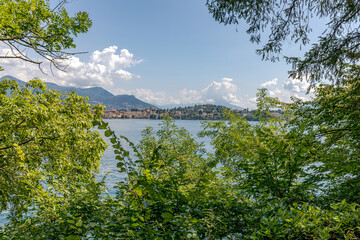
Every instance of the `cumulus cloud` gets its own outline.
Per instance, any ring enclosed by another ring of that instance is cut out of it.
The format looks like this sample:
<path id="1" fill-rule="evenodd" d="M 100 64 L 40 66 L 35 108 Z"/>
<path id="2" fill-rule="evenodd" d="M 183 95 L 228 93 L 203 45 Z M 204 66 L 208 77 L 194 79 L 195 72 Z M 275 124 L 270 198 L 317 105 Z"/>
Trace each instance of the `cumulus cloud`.
<path id="1" fill-rule="evenodd" d="M 111 46 L 104 49 L 95 51 L 91 53 L 87 61 L 81 60 L 79 57 L 73 56 L 63 63 L 67 68 L 66 72 L 58 71 L 54 71 L 55 76 L 42 74 L 36 65 L 25 62 L 21 60 L 7 59 L 0 59 L 0 66 L 4 67 L 5 71 L 0 73 L 3 75 L 11 75 L 25 81 L 38 77 L 46 81 L 54 82 L 60 85 L 67 85 L 81 87 L 100 86 L 110 90 L 115 94 L 132 94 L 144 101 L 158 105 L 179 104 L 185 105 L 196 104 L 203 104 L 207 103 L 225 105 L 231 104 L 236 106 L 253 108 L 257 105 L 255 96 L 239 95 L 239 88 L 232 78 L 223 78 L 217 81 L 212 81 L 208 85 L 201 89 L 189 89 L 185 88 L 175 93 L 156 91 L 150 89 L 138 88 L 133 90 L 117 89 L 113 87 L 115 81 L 131 81 L 140 77 L 128 70 L 143 61 L 138 60 L 126 49 L 119 50 L 117 46 Z M 290 79 L 283 81 L 276 78 L 262 84 L 259 86 L 268 88 L 270 96 L 277 97 L 283 101 L 288 102 L 292 96 L 305 100 L 309 99 L 311 95 L 306 94 L 309 84 L 305 81 Z M 11 55 L 11 51 L 2 45 L 0 45 L 0 56 Z"/>
<path id="2" fill-rule="evenodd" d="M 308 82 L 299 80 L 297 79 L 287 79 L 282 87 L 293 92 L 299 93 L 306 92 L 308 89 L 310 85 Z"/>
<path id="3" fill-rule="evenodd" d="M 200 92 L 203 97 L 202 98 L 207 100 L 212 99 L 212 101 L 217 103 L 220 104 L 229 103 L 233 105 L 239 106 L 241 105 L 241 101 L 237 98 L 236 94 L 238 90 L 238 86 L 233 83 L 233 79 L 229 78 L 222 78 L 220 82 L 214 81 L 210 84 L 204 89 Z"/>
<path id="4" fill-rule="evenodd" d="M 273 80 L 266 82 L 262 84 L 261 83 L 261 87 L 266 88 L 273 85 L 276 85 L 278 81 L 278 78 L 274 78 Z"/>
<path id="5" fill-rule="evenodd" d="M 307 94 L 308 88 L 310 85 L 307 81 L 303 81 L 296 79 L 291 79 L 289 78 L 282 82 L 282 83 L 277 80 L 275 81 L 273 80 L 260 85 L 262 86 L 260 87 L 267 87 L 269 91 L 270 96 L 274 97 L 278 97 L 281 101 L 288 102 L 290 102 L 292 97 L 298 98 L 302 100 L 310 100 L 312 94 Z"/>
<path id="6" fill-rule="evenodd" d="M 152 103 L 161 106 L 161 105 L 176 104 L 207 104 L 205 103 L 213 104 L 217 104 L 224 105 L 231 104 L 237 106 L 244 106 L 245 103 L 239 99 L 237 95 L 238 87 L 233 83 L 233 79 L 229 78 L 223 78 L 219 81 L 214 81 L 204 88 L 199 90 L 189 89 L 185 88 L 181 90 L 174 94 L 170 94 L 166 92 L 155 91 L 148 89 L 143 89 L 141 88 L 129 91 L 130 90 L 119 89 L 115 90 L 115 94 L 131 94 L 144 101 Z"/>
<path id="7" fill-rule="evenodd" d="M 12 75 L 25 81 L 37 76 L 46 81 L 54 82 L 58 84 L 63 85 L 82 87 L 99 86 L 106 87 L 113 86 L 114 81 L 128 81 L 139 78 L 139 76 L 128 71 L 128 69 L 142 62 L 142 59 L 138 60 L 135 59 L 133 54 L 126 49 L 122 49 L 118 52 L 118 46 L 110 46 L 100 51 L 98 50 L 94 51 L 90 56 L 88 61 L 83 61 L 79 58 L 75 56 L 71 56 L 66 61 L 62 62 L 62 65 L 67 67 L 65 72 L 56 69 L 53 71 L 53 75 L 48 71 L 49 75 L 42 75 L 37 66 L 36 65 L 19 60 L 2 59 L 0 63 L 5 69 L 4 74 Z M 10 54 L 8 49 L 0 45 L 0 55 Z"/>
<path id="8" fill-rule="evenodd" d="M 2 66 L 5 70 L 1 72 L 0 73 L 2 75 L 11 75 L 25 81 L 32 79 L 39 76 L 39 75 L 43 75 L 40 71 L 37 65 L 29 63 L 19 59 L 1 58 L 0 61 L 0 66 Z M 14 56 L 9 48 L 8 49 L 6 45 L 0 43 L 0 56 Z"/>
<path id="9" fill-rule="evenodd" d="M 113 92 L 116 94 L 125 94 L 134 95 L 138 98 L 142 100 L 159 106 L 173 104 L 194 104 L 207 103 L 206 99 L 203 99 L 201 93 L 196 90 L 191 90 L 183 89 L 174 94 L 171 94 L 167 92 L 155 91 L 149 89 L 139 88 L 133 90 L 117 89 Z"/>

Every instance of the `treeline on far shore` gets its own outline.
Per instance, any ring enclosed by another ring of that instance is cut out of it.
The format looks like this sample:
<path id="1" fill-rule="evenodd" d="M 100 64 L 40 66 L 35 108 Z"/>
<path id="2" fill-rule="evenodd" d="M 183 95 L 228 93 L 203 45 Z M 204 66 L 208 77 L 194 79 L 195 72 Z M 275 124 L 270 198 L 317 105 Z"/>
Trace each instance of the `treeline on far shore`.
<path id="1" fill-rule="evenodd" d="M 199 105 L 184 107 L 178 107 L 170 109 L 162 109 L 151 107 L 144 109 L 132 109 L 128 110 L 124 109 L 114 110 L 105 110 L 103 118 L 108 119 L 164 119 L 168 117 L 178 120 L 222 120 L 226 119 L 226 113 L 231 112 L 239 115 L 245 117 L 249 121 L 257 121 L 260 119 L 256 115 L 254 110 L 245 109 L 239 110 L 232 110 L 224 106 L 208 104 Z M 276 117 L 281 115 L 284 113 L 280 110 L 275 110 L 270 112 L 271 116 Z"/>

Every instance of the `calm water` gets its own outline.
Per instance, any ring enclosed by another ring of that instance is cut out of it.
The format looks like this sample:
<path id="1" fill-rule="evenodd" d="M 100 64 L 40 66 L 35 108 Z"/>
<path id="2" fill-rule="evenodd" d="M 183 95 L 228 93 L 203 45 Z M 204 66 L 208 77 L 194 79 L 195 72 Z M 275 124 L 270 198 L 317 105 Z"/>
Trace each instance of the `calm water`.
<path id="1" fill-rule="evenodd" d="M 155 120 L 127 119 L 123 120 L 117 119 L 109 119 L 107 121 L 112 130 L 116 132 L 117 135 L 122 135 L 127 137 L 131 141 L 136 144 L 138 143 L 141 138 L 141 131 L 148 127 L 152 127 L 155 131 L 160 129 L 159 124 L 163 121 Z M 106 173 L 110 172 L 106 179 L 106 185 L 108 189 L 110 195 L 114 196 L 115 192 L 114 187 L 117 181 L 123 180 L 125 176 L 120 174 L 116 168 L 117 160 L 115 160 L 115 156 L 111 147 L 109 147 L 105 152 L 101 162 L 100 172 L 97 176 L 100 181 Z M 176 122 L 177 126 L 185 128 L 188 132 L 194 136 L 201 130 L 201 121 L 195 120 L 178 120 Z M 0 225 L 4 224 L 7 213 L 5 212 L 0 215 Z M 209 139 L 199 139 L 205 143 L 206 148 L 211 149 Z"/>

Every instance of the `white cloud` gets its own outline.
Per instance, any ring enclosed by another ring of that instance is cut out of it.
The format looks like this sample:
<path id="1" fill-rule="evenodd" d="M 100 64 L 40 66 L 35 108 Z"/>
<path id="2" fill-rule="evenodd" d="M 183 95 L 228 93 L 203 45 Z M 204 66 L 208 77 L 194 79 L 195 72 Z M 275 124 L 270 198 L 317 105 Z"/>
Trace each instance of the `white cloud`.
<path id="1" fill-rule="evenodd" d="M 0 64 L 4 69 L 4 71 L 0 72 L 1 75 L 11 75 L 25 81 L 27 81 L 36 77 L 43 75 L 39 69 L 37 65 L 29 63 L 19 59 L 1 58 L 0 60 Z M 4 44 L 0 44 L 0 56 L 14 56 L 9 48 L 7 48 Z"/>
<path id="2" fill-rule="evenodd" d="M 258 98 L 254 97 L 249 99 L 249 102 L 252 106 L 256 106 L 257 99 Z"/>
<path id="3" fill-rule="evenodd" d="M 54 72 L 55 76 L 42 74 L 37 66 L 20 60 L 12 59 L 0 59 L 0 66 L 4 66 L 5 70 L 1 75 L 11 75 L 25 81 L 29 80 L 35 77 L 39 77 L 44 80 L 54 82 L 60 85 L 67 85 L 80 87 L 99 86 L 109 89 L 115 94 L 132 94 L 144 101 L 158 105 L 177 104 L 200 104 L 209 103 L 225 105 L 230 104 L 237 106 L 253 108 L 257 105 L 255 96 L 239 96 L 239 89 L 232 78 L 223 78 L 218 81 L 212 81 L 207 86 L 202 89 L 182 89 L 175 93 L 155 91 L 148 89 L 140 88 L 133 90 L 117 89 L 113 89 L 114 81 L 130 81 L 139 78 L 139 76 L 128 71 L 129 68 L 133 67 L 142 62 L 142 60 L 136 60 L 133 54 L 126 49 L 122 49 L 118 52 L 118 46 L 111 46 L 101 50 L 97 50 L 90 54 L 88 61 L 82 61 L 80 58 L 73 56 L 63 64 L 68 65 L 66 72 L 58 71 Z M 277 97 L 282 101 L 289 102 L 292 96 L 302 99 L 307 100 L 312 96 L 306 94 L 309 84 L 305 81 L 290 79 L 282 81 L 275 78 L 260 85 L 269 89 L 270 96 Z M 0 45 L 0 55 L 11 55 L 10 50 Z"/>
<path id="4" fill-rule="evenodd" d="M 133 54 L 126 49 L 121 49 L 119 54 L 117 54 L 118 46 L 110 46 L 100 51 L 98 50 L 94 51 L 90 56 L 88 61 L 81 61 L 77 56 L 71 56 L 66 61 L 62 62 L 62 66 L 67 66 L 65 73 L 56 69 L 53 72 L 53 76 L 47 68 L 48 75 L 44 75 L 41 73 L 36 65 L 19 60 L 1 59 L 0 64 L 6 70 L 2 73 L 14 76 L 25 81 L 37 76 L 46 81 L 54 82 L 60 85 L 64 85 L 82 87 L 98 86 L 105 87 L 113 86 L 114 81 L 128 81 L 139 78 L 139 76 L 126 70 L 142 62 L 142 60 L 136 60 Z M 11 54 L 10 50 L 2 45 L 0 48 L 0 55 Z"/>
<path id="5" fill-rule="evenodd" d="M 273 85 L 276 85 L 278 81 L 278 78 L 274 78 L 273 80 L 266 82 L 262 84 L 261 83 L 261 87 L 265 88 Z"/>
<path id="6" fill-rule="evenodd" d="M 275 79 L 272 80 L 261 85 L 261 87 L 267 87 L 269 91 L 269 95 L 272 97 L 276 97 L 285 102 L 291 102 L 291 98 L 293 97 L 298 98 L 304 100 L 310 100 L 312 94 L 307 94 L 308 86 L 309 88 L 309 83 L 305 80 L 303 81 L 295 79 L 291 79 L 289 78 L 282 82 L 281 84 L 278 80 L 274 81 Z"/>
<path id="7" fill-rule="evenodd" d="M 231 82 L 234 80 L 231 78 L 222 78 L 222 81 L 225 82 Z"/>
<path id="8" fill-rule="evenodd" d="M 131 94 L 144 101 L 158 105 L 179 104 L 203 104 L 207 103 L 216 104 L 221 104 L 223 105 L 230 104 L 238 106 L 244 106 L 246 103 L 240 100 L 237 95 L 238 87 L 233 83 L 233 79 L 229 78 L 222 78 L 221 81 L 214 81 L 204 88 L 200 90 L 189 89 L 189 90 L 185 88 L 181 90 L 174 94 L 172 94 L 165 92 L 153 91 L 149 89 L 143 89 L 141 88 L 129 91 L 130 90 L 119 89 L 115 90 L 114 94 Z"/>
<path id="9" fill-rule="evenodd" d="M 260 85 L 261 87 L 266 88 L 267 88 L 271 97 L 276 97 L 285 102 L 291 102 L 291 98 L 293 97 L 298 98 L 302 100 L 310 100 L 311 97 L 312 95 L 310 90 L 310 94 L 307 94 L 308 89 L 310 85 L 306 80 L 305 78 L 302 80 L 295 79 L 289 78 L 284 81 L 280 82 L 277 77 L 272 80 L 264 83 Z M 252 101 L 256 99 L 255 97 Z"/>
<path id="10" fill-rule="evenodd" d="M 241 101 L 237 98 L 236 94 L 238 90 L 238 86 L 233 83 L 233 79 L 229 78 L 222 78 L 220 82 L 214 81 L 201 91 L 202 98 L 205 99 L 211 99 L 218 104 L 220 104 L 229 103 L 233 105 L 239 106 L 241 105 Z"/>
<path id="11" fill-rule="evenodd" d="M 241 101 L 233 94 L 230 93 L 226 95 L 223 98 L 224 100 L 233 105 L 239 106 L 241 105 Z"/>
<path id="12" fill-rule="evenodd" d="M 310 85 L 309 83 L 303 80 L 303 81 L 296 79 L 287 79 L 284 84 L 283 87 L 285 89 L 289 90 L 293 92 L 301 93 L 302 92 L 306 92 Z"/>
<path id="13" fill-rule="evenodd" d="M 91 62 L 95 63 L 96 64 L 101 64 L 107 66 L 111 69 L 122 68 L 128 68 L 141 62 L 143 60 L 135 60 L 133 59 L 134 55 L 130 53 L 127 49 L 121 49 L 119 55 L 115 54 L 118 48 L 117 46 L 110 46 L 110 47 L 103 49 L 101 52 L 97 50 L 93 52 L 91 56 L 90 57 Z"/>

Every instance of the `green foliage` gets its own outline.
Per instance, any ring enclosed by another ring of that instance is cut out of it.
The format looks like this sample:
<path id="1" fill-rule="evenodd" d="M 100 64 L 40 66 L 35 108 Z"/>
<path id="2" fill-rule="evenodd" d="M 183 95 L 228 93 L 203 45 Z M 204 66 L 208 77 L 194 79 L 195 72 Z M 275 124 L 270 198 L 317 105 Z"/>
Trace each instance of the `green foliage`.
<path id="1" fill-rule="evenodd" d="M 254 1 L 232 0 L 207 0 L 207 4 L 209 11 L 213 16 L 216 21 L 226 24 L 238 24 L 242 19 L 249 26 L 246 31 L 250 36 L 250 41 L 257 43 L 262 43 L 262 34 L 269 31 L 268 39 L 264 46 L 256 52 L 264 59 L 274 61 L 279 59 L 283 50 L 283 42 L 299 44 L 301 49 L 305 45 L 310 43 L 309 35 L 312 30 L 311 23 L 313 19 L 323 19 L 327 23 L 323 25 L 324 30 L 316 43 L 312 44 L 309 51 L 306 52 L 303 59 L 295 57 L 284 57 L 288 62 L 293 64 L 292 76 L 303 79 L 305 75 L 307 80 L 314 84 L 318 81 L 325 79 L 340 83 L 344 68 L 347 63 L 354 64 L 359 58 L 359 30 L 358 23 L 360 19 L 360 6 L 357 0 L 338 1 L 308 0 L 258 0 Z"/>
<path id="2" fill-rule="evenodd" d="M 51 198 L 43 199 L 39 197 L 32 204 L 31 212 L 26 215 L 19 218 L 12 217 L 10 222 L 6 224 L 6 227 L 0 235 L 1 239 L 86 239 L 91 229 L 98 230 L 93 226 L 102 222 L 102 214 L 105 210 L 104 206 L 99 200 L 103 190 L 102 183 L 96 183 L 96 181 L 90 181 L 81 189 L 77 189 L 77 191 L 73 191 L 71 197 L 53 196 Z"/>
<path id="3" fill-rule="evenodd" d="M 63 7 L 66 2 L 65 0 L 61 0 L 56 7 L 50 7 L 49 0 L 0 0 L 0 40 L 13 50 L 5 56 L 1 56 L 1 58 L 17 58 L 40 65 L 43 62 L 31 58 L 22 50 L 25 48 L 33 51 L 51 62 L 56 68 L 64 68 L 58 60 L 66 59 L 66 54 L 63 50 L 75 48 L 73 36 L 77 36 L 80 33 L 86 33 L 92 24 L 86 12 L 77 12 L 74 17 L 70 17 L 67 12 Z"/>
<path id="4" fill-rule="evenodd" d="M 130 143 L 137 161 L 131 161 L 131 155 L 126 151 L 112 131 L 108 129 L 105 133 L 111 140 L 119 161 L 118 166 L 121 172 L 126 172 L 128 177 L 125 182 L 120 182 L 116 200 L 118 207 L 113 209 L 113 214 L 118 219 L 108 226 L 113 234 L 113 238 L 140 239 L 181 239 L 185 238 L 194 239 L 212 238 L 218 239 L 227 235 L 228 229 L 234 227 L 229 223 L 222 221 L 222 215 L 234 216 L 233 223 L 237 217 L 236 206 L 240 209 L 245 208 L 246 203 L 241 204 L 241 196 L 237 196 L 230 186 L 231 182 L 223 181 L 211 158 L 207 159 L 202 144 L 197 143 L 184 129 L 178 129 L 172 121 L 165 121 L 158 133 L 149 128 L 143 131 L 143 138 L 137 147 Z"/>
<path id="5" fill-rule="evenodd" d="M 15 81 L 3 80 L 0 84 L 0 183 L 1 187 L 0 192 L 0 211 L 6 210 L 10 206 L 13 211 L 27 211 L 28 203 L 32 202 L 49 201 L 56 197 L 70 198 L 87 183 L 94 181 L 93 174 L 98 171 L 102 154 L 106 147 L 106 144 L 99 133 L 93 130 L 94 125 L 100 118 L 101 108 L 95 106 L 92 113 L 91 107 L 83 98 L 71 93 L 64 95 L 54 90 L 48 90 L 43 82 L 39 80 L 32 80 L 21 90 Z"/>
<path id="6" fill-rule="evenodd" d="M 210 136 L 215 149 L 215 157 L 223 165 L 224 176 L 235 181 L 232 186 L 245 197 L 254 201 L 251 210 L 252 218 L 257 220 L 251 224 L 251 233 L 240 231 L 242 238 L 269 239 L 356 239 L 360 237 L 359 226 L 358 185 L 359 133 L 358 88 L 358 67 L 351 67 L 347 79 L 343 80 L 345 86 L 322 85 L 315 90 L 315 97 L 312 101 L 306 102 L 296 101 L 292 104 L 284 104 L 268 97 L 265 90 L 261 89 L 258 95 L 258 110 L 260 115 L 264 116 L 257 125 L 251 125 L 244 119 L 233 116 L 226 122 L 209 122 L 205 124 L 205 130 L 201 135 Z M 288 110 L 286 114 L 278 118 L 266 118 L 266 111 L 277 106 Z M 247 221 L 251 222 L 250 216 L 247 217 Z"/>
<path id="7" fill-rule="evenodd" d="M 230 116 L 229 121 L 207 122 L 201 135 L 211 137 L 216 153 L 206 155 L 203 149 L 183 129 L 178 129 L 170 122 L 164 122 L 162 129 L 155 133 L 150 128 L 144 131 L 143 139 L 137 148 L 132 145 L 137 161 L 131 162 L 131 154 L 124 149 L 111 130 L 107 129 L 106 135 L 111 136 L 118 155 L 120 172 L 127 172 L 127 180 L 119 184 L 119 190 L 113 203 L 113 213 L 116 217 L 110 225 L 113 238 L 142 239 L 291 239 L 359 239 L 360 211 L 357 198 L 358 192 L 356 187 L 350 188 L 348 179 L 357 179 L 356 168 L 350 173 L 346 164 L 333 164 L 333 158 L 326 154 L 330 150 L 356 162 L 358 158 L 355 139 L 357 132 L 355 128 L 351 135 L 345 125 L 353 121 L 358 124 L 358 114 L 353 112 L 357 98 L 347 101 L 340 101 L 349 112 L 345 113 L 343 109 L 333 116 L 333 125 L 344 130 L 340 141 L 336 131 L 329 131 L 332 125 L 323 121 L 330 121 L 326 111 L 333 111 L 323 97 L 338 105 L 340 99 L 346 99 L 345 94 L 356 95 L 358 85 L 350 80 L 346 86 L 338 87 L 324 85 L 315 90 L 316 97 L 310 102 L 296 101 L 292 104 L 285 104 L 268 97 L 265 89 L 260 90 L 258 96 L 258 113 L 261 121 L 254 126 L 242 118 Z M 277 106 L 285 110 L 285 114 L 277 118 L 269 118 L 267 112 Z M 325 176 L 332 176 L 331 171 L 338 173 L 332 179 Z M 339 141 L 348 143 L 349 145 L 339 145 Z M 318 118 L 312 117 L 317 110 Z M 356 68 L 349 71 L 355 74 Z"/>
<path id="8" fill-rule="evenodd" d="M 31 214 L 17 218 L 13 217 L 0 236 L 4 239 L 142 239 L 360 239 L 360 209 L 358 203 L 358 163 L 358 118 L 357 103 L 358 85 L 356 79 L 358 68 L 349 68 L 349 76 L 342 87 L 323 85 L 316 89 L 314 99 L 309 102 L 296 101 L 291 104 L 284 104 L 275 99 L 268 97 L 266 89 L 260 89 L 258 96 L 258 112 L 260 119 L 259 124 L 251 124 L 243 118 L 230 114 L 228 121 L 206 122 L 200 135 L 211 137 L 215 152 L 209 154 L 186 130 L 179 128 L 171 121 L 165 121 L 156 133 L 150 127 L 143 131 L 143 137 L 137 147 L 124 136 L 116 136 L 106 123 L 98 119 L 93 123 L 103 130 L 113 146 L 119 172 L 126 175 L 126 179 L 118 183 L 116 197 L 100 196 L 103 191 L 103 182 L 97 183 L 89 180 L 82 188 L 74 189 L 71 199 L 53 194 L 52 199 L 35 197 Z M 267 112 L 278 107 L 286 113 L 276 118 L 269 118 Z M 354 124 L 354 131 L 349 131 L 349 124 Z M 333 120 L 328 116 L 330 111 Z"/>
<path id="9" fill-rule="evenodd" d="M 353 23 L 359 19 L 359 4 L 355 1 L 255 1 L 224 1 L 212 0 L 207 3 L 216 20 L 227 24 L 236 23 L 242 17 L 250 24 L 249 32 L 256 43 L 260 41 L 260 31 L 270 24 L 272 32 L 268 44 L 259 52 L 264 58 L 275 59 L 271 54 L 282 51 L 282 42 L 288 38 L 307 44 L 308 22 L 312 14 L 332 18 L 328 30 L 305 56 L 305 60 L 289 59 L 295 63 L 297 78 L 306 74 L 313 82 L 328 75 L 338 82 L 337 86 L 323 84 L 314 88 L 314 98 L 306 103 L 296 99 L 289 105 L 268 96 L 266 89 L 259 89 L 257 117 L 261 120 L 255 126 L 242 118 L 229 113 L 229 121 L 206 122 L 200 136 L 210 137 L 215 153 L 210 153 L 185 130 L 179 128 L 171 121 L 165 121 L 157 133 L 150 128 L 144 130 L 142 140 L 136 145 L 123 136 L 117 136 L 101 118 L 101 107 L 92 107 L 75 93 L 63 94 L 46 89 L 45 84 L 38 80 L 31 81 L 21 90 L 15 82 L 6 80 L 0 83 L 0 211 L 10 208 L 9 222 L 0 232 L 0 239 L 360 239 L 359 173 L 360 145 L 360 86 L 359 81 L 360 67 L 346 64 L 358 59 L 358 29 Z M 13 47 L 17 44 L 32 48 L 41 55 L 50 51 L 53 57 L 59 57 L 62 49 L 74 47 L 71 35 L 86 31 L 91 24 L 85 13 L 80 13 L 74 18 L 70 18 L 62 7 L 64 0 L 52 11 L 45 0 L 17 1 L 1 0 L 0 5 L 0 40 Z M 103 181 L 97 182 L 94 177 L 106 144 L 94 127 L 104 131 L 114 149 L 119 173 L 127 175 L 125 179 L 118 183 L 116 197 L 110 197 L 106 194 Z M 269 117 L 272 109 L 281 109 L 285 113 L 278 117 Z M 28 61 L 32 61 L 23 55 L 18 57 Z"/>
<path id="10" fill-rule="evenodd" d="M 268 42 L 256 52 L 266 60 L 278 60 L 282 51 L 284 40 L 299 43 L 301 47 L 311 42 L 307 36 L 311 31 L 310 19 L 315 18 L 324 18 L 327 22 L 326 29 L 302 59 L 291 57 L 284 58 L 294 66 L 290 76 L 311 82 L 315 96 L 311 101 L 303 102 L 296 100 L 291 104 L 282 103 L 268 97 L 264 89 L 258 93 L 260 125 L 252 126 L 241 119 L 232 119 L 227 123 L 208 123 L 203 134 L 211 137 L 219 160 L 225 166 L 230 178 L 237 178 L 238 188 L 258 204 L 255 208 L 259 217 L 257 223 L 252 226 L 254 231 L 250 238 L 265 239 L 359 239 L 359 179 L 359 157 L 360 107 L 359 69 L 357 65 L 359 57 L 359 30 L 358 26 L 360 5 L 357 1 L 305 1 L 272 1 L 208 0 L 207 5 L 215 20 L 227 24 L 238 24 L 241 18 L 249 25 L 247 32 L 252 42 L 261 43 L 261 33 L 266 29 L 270 30 Z M 289 113 L 274 121 L 267 118 L 269 110 L 275 107 L 287 110 Z M 337 86 L 326 84 L 314 85 L 324 79 L 331 80 Z M 245 233 L 242 238 L 247 238 Z"/>
<path id="11" fill-rule="evenodd" d="M 253 232 L 249 235 L 244 237 L 243 239 L 323 239 L 359 239 L 360 235 L 359 226 L 360 214 L 359 205 L 355 204 L 349 204 L 344 201 L 342 202 L 332 204 L 329 209 L 325 209 L 305 203 L 303 204 L 294 204 L 289 208 L 286 206 L 281 204 L 276 207 L 269 205 L 262 210 L 262 217 L 259 221 L 256 227 L 253 228 Z"/>
<path id="12" fill-rule="evenodd" d="M 357 66 L 350 66 L 345 70 L 347 74 L 343 76 L 343 86 L 337 86 L 322 84 L 315 89 L 316 97 L 314 101 L 306 102 L 301 104 L 294 109 L 298 118 L 293 120 L 291 123 L 294 127 L 304 126 L 308 136 L 310 134 L 320 143 L 315 146 L 318 152 L 316 162 L 320 162 L 319 166 L 313 168 L 314 174 L 321 176 L 323 180 L 330 183 L 323 192 L 331 193 L 331 198 L 335 198 L 339 201 L 346 199 L 350 202 L 360 202 L 359 188 L 360 170 L 358 161 L 360 157 L 359 147 L 360 143 L 360 107 L 359 103 L 360 97 L 360 83 L 359 78 L 360 68 Z"/>
<path id="13" fill-rule="evenodd" d="M 316 96 L 312 102 L 303 103 L 298 101 L 289 105 L 268 97 L 264 89 L 260 90 L 258 97 L 258 105 L 261 118 L 259 124 L 253 125 L 242 118 L 231 116 L 228 121 L 210 122 L 204 123 L 204 130 L 201 135 L 211 137 L 215 150 L 214 154 L 207 153 L 202 145 L 198 143 L 184 129 L 180 129 L 171 121 L 163 122 L 160 130 L 155 132 L 150 128 L 143 131 L 143 140 L 136 146 L 123 136 L 117 137 L 105 122 L 95 121 L 98 126 L 110 140 L 118 161 L 119 173 L 126 173 L 126 180 L 119 182 L 116 197 L 99 197 L 102 191 L 102 183 L 87 184 L 83 191 L 75 193 L 73 198 L 58 198 L 53 201 L 35 203 L 37 211 L 29 216 L 12 220 L 1 236 L 5 239 L 26 239 L 31 237 L 37 239 L 206 239 L 360 239 L 360 211 L 357 198 L 357 188 L 348 187 L 344 196 L 345 176 L 349 177 L 347 165 L 331 164 L 332 159 L 322 149 L 336 149 L 342 156 L 357 159 L 356 151 L 340 152 L 339 138 L 333 138 L 337 132 L 327 131 L 317 125 L 328 119 L 321 116 L 315 119 L 310 111 L 316 111 L 325 103 L 322 113 L 326 114 L 328 103 L 323 101 L 324 94 L 330 94 L 336 103 L 337 96 L 354 91 L 358 88 L 349 81 L 349 85 L 343 87 L 323 86 L 314 91 Z M 285 114 L 277 118 L 267 118 L 266 111 L 277 106 L 286 109 Z M 341 142 L 346 142 L 350 144 L 357 132 L 347 135 L 347 129 L 342 125 L 344 132 Z M 346 123 L 348 117 L 358 117 L 349 113 L 342 116 L 342 123 Z M 333 171 L 337 174 L 333 180 L 323 177 L 330 175 L 328 171 Z M 352 177 L 357 178 L 353 168 Z"/>

